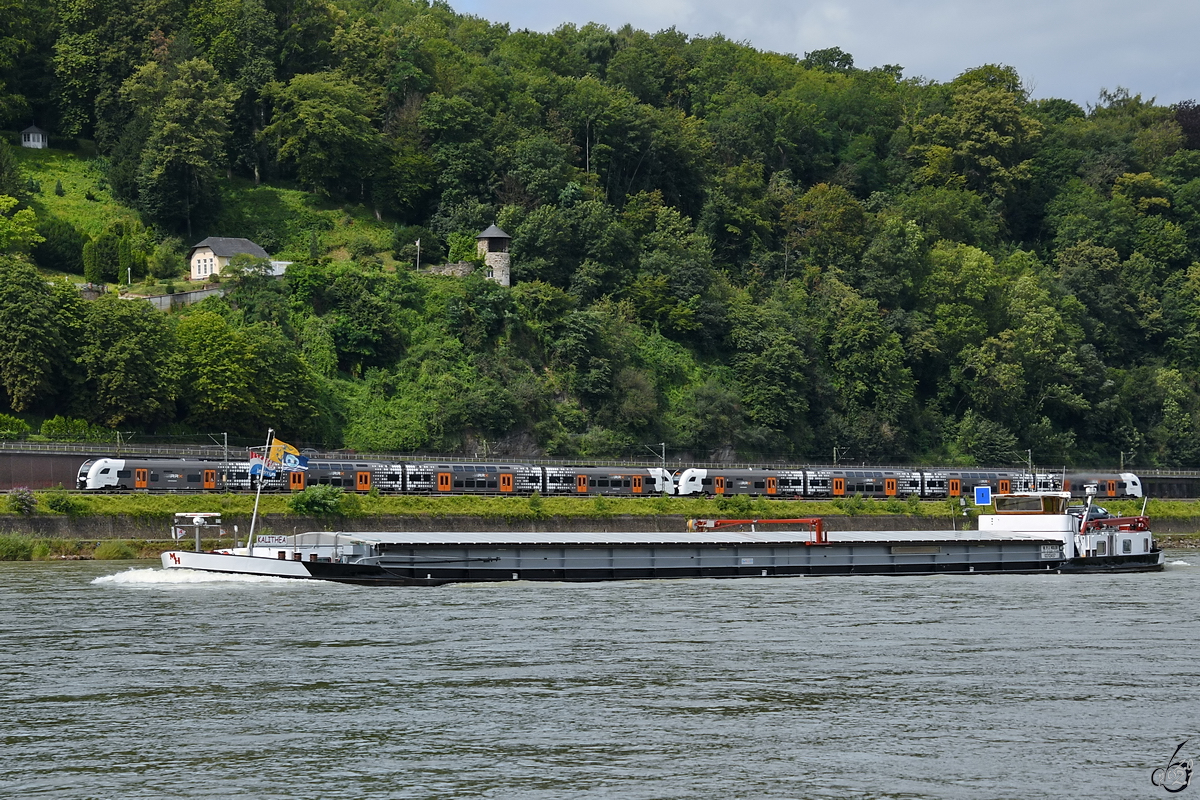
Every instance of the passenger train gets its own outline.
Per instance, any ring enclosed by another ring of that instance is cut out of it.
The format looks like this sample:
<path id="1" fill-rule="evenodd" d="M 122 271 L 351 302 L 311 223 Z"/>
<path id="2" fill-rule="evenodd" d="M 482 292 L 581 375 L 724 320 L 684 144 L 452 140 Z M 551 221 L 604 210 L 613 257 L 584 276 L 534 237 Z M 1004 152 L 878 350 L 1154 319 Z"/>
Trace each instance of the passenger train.
<path id="1" fill-rule="evenodd" d="M 491 463 L 339 461 L 312 459 L 307 470 L 278 474 L 263 481 L 263 491 L 296 492 L 313 485 L 329 485 L 356 492 L 435 495 L 449 494 L 575 496 L 645 496 L 649 495 L 716 496 L 744 495 L 784 499 L 829 499 L 845 497 L 946 499 L 972 494 L 974 487 L 988 486 L 996 493 L 1064 490 L 1081 497 L 1090 492 L 1104 498 L 1132 498 L 1144 495 L 1140 479 L 1132 473 L 1036 473 L 1007 470 L 923 470 L 900 468 L 853 468 L 838 466 L 795 468 L 687 468 L 677 473 L 658 467 L 601 467 Z M 167 492 L 250 491 L 257 489 L 257 475 L 251 475 L 249 462 L 175 458 L 96 458 L 81 464 L 76 485 L 82 490 Z"/>

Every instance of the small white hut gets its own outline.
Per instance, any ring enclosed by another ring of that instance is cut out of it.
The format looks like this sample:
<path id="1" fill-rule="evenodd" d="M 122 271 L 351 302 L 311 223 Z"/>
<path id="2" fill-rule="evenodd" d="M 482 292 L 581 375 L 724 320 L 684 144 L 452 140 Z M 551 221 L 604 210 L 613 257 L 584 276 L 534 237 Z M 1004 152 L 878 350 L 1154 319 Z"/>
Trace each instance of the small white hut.
<path id="1" fill-rule="evenodd" d="M 39 149 L 46 149 L 49 145 L 49 134 L 35 125 L 32 125 L 21 132 L 21 146 L 26 148 Z"/>

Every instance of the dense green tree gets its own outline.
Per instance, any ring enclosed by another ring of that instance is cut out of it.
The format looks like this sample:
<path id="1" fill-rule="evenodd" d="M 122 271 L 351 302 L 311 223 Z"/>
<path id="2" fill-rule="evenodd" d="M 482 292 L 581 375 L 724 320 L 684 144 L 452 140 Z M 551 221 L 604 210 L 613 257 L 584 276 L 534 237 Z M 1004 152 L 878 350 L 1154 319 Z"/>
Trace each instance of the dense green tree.
<path id="1" fill-rule="evenodd" d="M 110 428 L 126 424 L 152 424 L 173 418 L 177 381 L 173 332 L 164 316 L 147 303 L 119 299 L 113 295 L 106 295 L 86 306 L 79 363 L 85 373 L 86 417 Z"/>
<path id="2" fill-rule="evenodd" d="M 0 255 L 0 382 L 6 395 L 8 407 L 16 411 L 25 411 L 38 407 L 59 389 L 65 345 L 63 328 L 54 299 L 48 291 L 46 282 L 28 262 L 10 255 Z"/>
<path id="3" fill-rule="evenodd" d="M 142 153 L 137 175 L 139 203 L 151 218 L 171 228 L 183 231 L 191 240 L 194 218 L 213 212 L 216 199 L 214 183 L 218 170 L 225 161 L 224 139 L 227 133 L 232 94 L 208 62 L 195 58 L 167 68 L 153 62 L 142 67 L 122 88 L 123 97 L 148 117 L 150 133 Z"/>
<path id="4" fill-rule="evenodd" d="M 283 163 L 292 165 L 300 182 L 312 190 L 332 194 L 352 193 L 362 198 L 374 169 L 374 160 L 380 151 L 381 141 L 371 122 L 374 104 L 370 96 L 354 83 L 336 73 L 298 74 L 286 84 L 276 83 L 268 87 L 268 95 L 275 107 L 274 118 L 261 134 L 265 141 L 273 145 Z"/>

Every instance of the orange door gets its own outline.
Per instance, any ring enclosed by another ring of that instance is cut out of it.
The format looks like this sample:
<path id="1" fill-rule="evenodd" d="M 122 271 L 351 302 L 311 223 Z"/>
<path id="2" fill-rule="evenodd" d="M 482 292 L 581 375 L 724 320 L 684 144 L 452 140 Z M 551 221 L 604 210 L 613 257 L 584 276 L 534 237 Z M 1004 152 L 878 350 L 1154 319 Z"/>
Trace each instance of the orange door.
<path id="1" fill-rule="evenodd" d="M 638 475 L 632 476 L 632 492 L 636 494 L 642 493 L 643 489 L 643 477 Z"/>
<path id="2" fill-rule="evenodd" d="M 148 470 L 143 468 L 138 468 L 134 470 L 135 484 L 135 488 L 147 488 L 148 484 Z"/>
<path id="3" fill-rule="evenodd" d="M 845 478 L 841 477 L 837 477 L 832 479 L 832 494 L 835 496 L 845 496 Z"/>
<path id="4" fill-rule="evenodd" d="M 306 482 L 305 477 L 305 473 L 301 471 L 293 471 L 289 473 L 289 488 L 294 491 L 304 491 Z"/>
<path id="5" fill-rule="evenodd" d="M 893 497 L 897 495 L 897 480 L 894 478 L 885 478 L 885 495 Z"/>
<path id="6" fill-rule="evenodd" d="M 1062 491 L 1067 492 L 1065 491 L 1070 491 L 1071 487 L 1071 479 L 1064 479 L 1062 482 Z"/>
<path id="7" fill-rule="evenodd" d="M 576 480 L 576 489 L 577 493 L 587 493 L 588 487 L 588 480 L 586 475 L 577 475 Z"/>
<path id="8" fill-rule="evenodd" d="M 447 492 L 451 490 L 452 484 L 452 478 L 451 473 L 437 473 L 437 490 L 440 491 Z"/>
<path id="9" fill-rule="evenodd" d="M 725 492 L 725 478 L 720 476 L 714 478 L 714 493 L 722 496 Z"/>
<path id="10" fill-rule="evenodd" d="M 1107 493 L 1109 497 L 1115 497 L 1117 493 L 1116 488 L 1117 481 L 1113 480 L 1110 480 L 1106 482 L 1107 484 Z"/>
<path id="11" fill-rule="evenodd" d="M 961 495 L 961 479 L 949 479 L 948 484 L 948 494 L 952 497 L 957 497 Z"/>
<path id="12" fill-rule="evenodd" d="M 1003 494 L 1009 494 L 1011 491 L 1011 484 L 1010 480 L 1006 479 L 1001 479 L 998 483 L 998 493 Z"/>
<path id="13" fill-rule="evenodd" d="M 207 469 L 203 470 L 202 479 L 202 484 L 204 489 L 216 489 L 216 470 L 212 469 Z"/>
<path id="14" fill-rule="evenodd" d="M 370 490 L 372 485 L 371 474 L 369 471 L 360 471 L 356 473 L 356 491 L 365 492 Z"/>
<path id="15" fill-rule="evenodd" d="M 766 483 L 767 495 L 773 495 L 777 494 L 778 479 L 775 477 L 768 477 Z"/>
<path id="16" fill-rule="evenodd" d="M 501 492 L 513 492 L 513 475 L 505 473 L 499 475 L 499 488 Z"/>

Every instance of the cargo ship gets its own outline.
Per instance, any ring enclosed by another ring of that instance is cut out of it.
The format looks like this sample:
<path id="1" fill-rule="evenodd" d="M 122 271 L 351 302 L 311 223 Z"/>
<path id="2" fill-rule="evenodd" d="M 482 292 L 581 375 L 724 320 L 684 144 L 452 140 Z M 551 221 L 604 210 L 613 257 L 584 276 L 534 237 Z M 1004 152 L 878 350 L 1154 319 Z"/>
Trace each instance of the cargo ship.
<path id="1" fill-rule="evenodd" d="M 289 535 L 258 535 L 251 546 L 205 552 L 171 551 L 162 554 L 163 567 L 371 585 L 430 586 L 462 582 L 534 581 L 583 582 L 646 579 L 791 577 L 795 576 L 1149 572 L 1162 570 L 1166 561 L 1143 515 L 1089 519 L 1090 506 L 1080 517 L 1069 513 L 1069 492 L 1043 492 L 991 496 L 994 513 L 980 514 L 977 530 L 919 531 L 828 531 L 821 518 L 690 520 L 681 533 L 613 532 L 602 533 L 548 532 L 458 533 L 316 531 Z"/>

